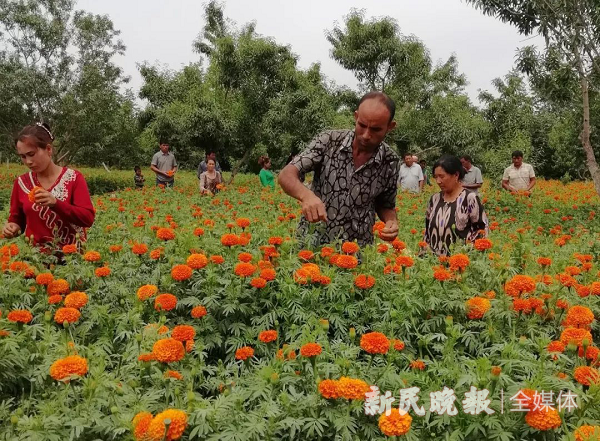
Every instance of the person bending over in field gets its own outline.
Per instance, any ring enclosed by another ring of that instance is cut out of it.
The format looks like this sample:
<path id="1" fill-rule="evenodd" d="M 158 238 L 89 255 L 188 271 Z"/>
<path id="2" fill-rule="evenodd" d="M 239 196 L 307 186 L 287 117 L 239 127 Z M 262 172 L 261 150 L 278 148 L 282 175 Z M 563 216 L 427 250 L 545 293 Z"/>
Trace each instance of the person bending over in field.
<path id="1" fill-rule="evenodd" d="M 382 239 L 392 241 L 397 237 L 398 225 L 395 211 L 399 158 L 383 140 L 396 124 L 394 120 L 395 104 L 388 96 L 380 92 L 371 92 L 362 97 L 354 114 L 355 130 L 338 130 L 323 132 L 314 139 L 305 151 L 296 156 L 280 173 L 278 180 L 283 190 L 289 195 L 301 201 L 303 215 L 298 228 L 299 237 L 308 237 L 308 241 L 315 245 L 331 243 L 338 239 L 349 241 L 357 240 L 360 246 L 373 242 L 373 229 L 376 212 L 386 227 L 379 232 Z M 301 183 L 299 176 L 314 170 L 312 189 L 308 189 Z M 325 228 L 309 236 L 309 223 L 325 222 Z"/>
<path id="2" fill-rule="evenodd" d="M 471 241 L 488 234 L 488 220 L 480 199 L 476 192 L 464 188 L 462 184 L 465 172 L 460 160 L 454 156 L 445 155 L 432 166 L 433 177 L 441 191 L 431 196 L 426 212 L 425 221 L 425 235 L 424 239 L 434 253 L 438 255 L 448 255 L 450 246 L 458 240 Z"/>
<path id="3" fill-rule="evenodd" d="M 3 228 L 2 234 L 6 238 L 14 238 L 23 232 L 46 252 L 51 252 L 53 243 L 60 247 L 86 239 L 86 228 L 91 227 L 94 221 L 95 213 L 85 179 L 79 171 L 57 165 L 53 160 L 53 136 L 48 125 L 39 123 L 27 126 L 20 132 L 15 143 L 17 151 L 23 163 L 31 170 L 15 179 L 11 197 L 9 217 Z"/>

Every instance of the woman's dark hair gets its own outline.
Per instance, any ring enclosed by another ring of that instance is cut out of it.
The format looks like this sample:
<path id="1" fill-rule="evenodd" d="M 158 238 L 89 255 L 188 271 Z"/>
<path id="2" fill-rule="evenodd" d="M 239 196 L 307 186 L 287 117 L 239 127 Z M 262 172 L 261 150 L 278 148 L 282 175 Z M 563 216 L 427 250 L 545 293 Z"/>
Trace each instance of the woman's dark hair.
<path id="1" fill-rule="evenodd" d="M 141 170 L 140 166 L 135 166 L 134 169 L 134 171 Z"/>
<path id="2" fill-rule="evenodd" d="M 50 130 L 50 126 L 46 123 L 37 123 L 26 126 L 22 129 L 18 135 L 15 141 L 15 147 L 18 142 L 24 142 L 28 138 L 32 138 L 36 144 L 38 148 L 44 149 L 47 145 L 52 143 L 54 141 L 54 137 Z"/>
<path id="3" fill-rule="evenodd" d="M 456 156 L 448 155 L 444 155 L 433 164 L 432 169 L 432 174 L 435 174 L 435 169 L 440 166 L 445 172 L 451 175 L 458 173 L 459 180 L 463 179 L 465 175 L 465 170 L 462 165 L 460 161 Z"/>
<path id="4" fill-rule="evenodd" d="M 269 163 L 270 162 L 270 158 L 267 156 L 260 156 L 258 160 L 258 164 L 262 167 L 264 167 L 264 165 Z"/>
<path id="5" fill-rule="evenodd" d="M 216 165 L 216 160 L 212 158 L 208 158 L 206 161 L 206 165 L 207 164 L 211 161 Z"/>

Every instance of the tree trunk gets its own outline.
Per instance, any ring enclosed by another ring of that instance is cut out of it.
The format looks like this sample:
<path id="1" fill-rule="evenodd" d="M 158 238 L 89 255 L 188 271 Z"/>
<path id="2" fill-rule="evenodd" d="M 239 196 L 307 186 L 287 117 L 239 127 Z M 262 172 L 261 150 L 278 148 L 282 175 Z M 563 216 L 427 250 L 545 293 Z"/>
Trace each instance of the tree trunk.
<path id="1" fill-rule="evenodd" d="M 237 163 L 234 167 L 233 167 L 231 176 L 228 182 L 227 181 L 227 185 L 230 185 L 233 181 L 236 175 L 239 171 L 241 167 L 245 164 L 250 156 L 250 154 L 252 150 L 252 148 L 248 148 L 241 159 Z"/>
<path id="2" fill-rule="evenodd" d="M 583 126 L 581 134 L 581 140 L 584 151 L 586 155 L 586 162 L 592 178 L 597 193 L 600 195 L 600 169 L 596 160 L 590 139 L 590 120 L 589 97 L 589 86 L 587 78 L 582 76 L 581 81 L 581 85 L 583 104 Z"/>

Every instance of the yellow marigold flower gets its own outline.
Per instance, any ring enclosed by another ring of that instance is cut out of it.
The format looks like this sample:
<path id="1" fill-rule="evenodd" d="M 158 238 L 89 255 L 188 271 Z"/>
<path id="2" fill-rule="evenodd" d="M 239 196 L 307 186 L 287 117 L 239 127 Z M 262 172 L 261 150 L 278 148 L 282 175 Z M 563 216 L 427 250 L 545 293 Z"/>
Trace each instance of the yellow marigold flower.
<path id="1" fill-rule="evenodd" d="M 88 371 L 88 365 L 86 359 L 77 355 L 72 355 L 54 362 L 50 368 L 50 374 L 52 378 L 58 381 L 67 380 L 72 376 L 84 376 Z"/>
<path id="2" fill-rule="evenodd" d="M 383 334 L 379 332 L 369 332 L 371 333 L 364 334 L 361 338 L 360 345 L 362 349 L 371 354 L 386 354 L 388 351 L 390 346 L 390 342 L 388 338 Z"/>
<path id="3" fill-rule="evenodd" d="M 402 436 L 409 432 L 410 428 L 411 428 L 412 418 L 407 412 L 401 415 L 399 409 L 393 407 L 389 415 L 382 414 L 379 419 L 379 427 L 382 433 L 387 436 Z"/>
<path id="4" fill-rule="evenodd" d="M 185 356 L 185 350 L 183 344 L 179 341 L 172 338 L 167 338 L 158 340 L 154 343 L 152 352 L 157 360 L 164 363 L 168 363 L 180 361 Z"/>
<path id="5" fill-rule="evenodd" d="M 340 397 L 338 389 L 338 382 L 335 380 L 327 379 L 321 381 L 318 386 L 318 390 L 323 397 L 327 399 L 336 399 Z"/>

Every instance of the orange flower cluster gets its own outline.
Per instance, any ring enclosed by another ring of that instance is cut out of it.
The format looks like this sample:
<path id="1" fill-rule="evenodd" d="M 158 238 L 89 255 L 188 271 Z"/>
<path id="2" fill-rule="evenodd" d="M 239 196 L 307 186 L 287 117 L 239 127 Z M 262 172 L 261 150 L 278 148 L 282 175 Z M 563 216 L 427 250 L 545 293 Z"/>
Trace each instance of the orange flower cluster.
<path id="1" fill-rule="evenodd" d="M 248 346 L 244 346 L 236 350 L 235 355 L 235 359 L 244 361 L 254 356 L 254 350 L 252 347 Z"/>
<path id="2" fill-rule="evenodd" d="M 63 324 L 64 322 L 73 323 L 77 322 L 82 314 L 76 309 L 71 307 L 62 307 L 64 308 L 59 308 L 56 312 L 54 317 L 54 321 L 58 324 Z"/>
<path id="3" fill-rule="evenodd" d="M 333 261 L 329 261 L 338 267 L 345 269 L 350 269 L 354 268 L 358 265 L 358 261 L 356 257 L 352 255 L 337 255 L 335 259 Z"/>
<path id="4" fill-rule="evenodd" d="M 133 254 L 140 255 L 142 255 L 148 252 L 148 247 L 146 244 L 134 242 L 132 246 L 132 250 Z"/>
<path id="5" fill-rule="evenodd" d="M 230 247 L 235 246 L 240 244 L 240 241 L 238 236 L 234 234 L 229 233 L 221 236 L 221 244 L 225 246 Z"/>
<path id="6" fill-rule="evenodd" d="M 443 267 L 441 266 L 437 266 L 435 267 L 434 268 L 433 277 L 440 282 L 448 280 L 453 278 L 453 275 Z"/>
<path id="7" fill-rule="evenodd" d="M 156 341 L 153 346 L 152 353 L 155 359 L 163 363 L 169 363 L 176 362 L 182 360 L 185 354 L 185 350 L 182 342 L 177 340 L 173 338 L 164 338 Z"/>
<path id="8" fill-rule="evenodd" d="M 76 253 L 78 251 L 77 246 L 78 245 L 72 244 L 67 244 L 62 247 L 62 252 L 67 255 Z"/>
<path id="9" fill-rule="evenodd" d="M 41 273 L 36 276 L 36 283 L 39 285 L 46 286 L 50 284 L 54 279 L 53 275 L 50 273 Z"/>
<path id="10" fill-rule="evenodd" d="M 467 317 L 472 320 L 477 319 L 481 319 L 490 308 L 491 304 L 487 298 L 479 297 L 473 297 L 465 302 L 467 313 Z"/>
<path id="11" fill-rule="evenodd" d="M 595 368 L 588 366 L 580 366 L 574 369 L 573 376 L 577 382 L 578 381 L 581 385 L 589 386 L 592 384 L 600 384 L 600 373 Z"/>
<path id="12" fill-rule="evenodd" d="M 260 277 L 256 277 L 251 280 L 251 286 L 258 289 L 261 289 L 265 287 L 268 281 Z"/>
<path id="13" fill-rule="evenodd" d="M 566 327 L 571 327 L 589 329 L 591 324 L 594 320 L 594 315 L 592 311 L 587 307 L 578 305 L 572 307 L 567 311 L 567 315 L 562 325 Z"/>
<path id="14" fill-rule="evenodd" d="M 84 376 L 88 371 L 88 365 L 86 359 L 77 355 L 72 355 L 54 362 L 50 368 L 50 374 L 52 378 L 58 381 L 69 380 L 74 376 Z"/>
<path id="15" fill-rule="evenodd" d="M 505 291 L 509 296 L 514 297 L 518 297 L 524 294 L 529 293 L 533 293 L 536 288 L 536 284 L 535 280 L 531 277 L 526 275 L 514 275 L 510 280 L 506 282 L 504 287 Z"/>
<path id="16" fill-rule="evenodd" d="M 409 268 L 413 266 L 414 264 L 414 260 L 412 257 L 404 255 L 398 255 L 395 260 L 396 266 L 404 268 Z M 399 271 L 394 271 L 397 272 Z"/>
<path id="17" fill-rule="evenodd" d="M 346 254 L 355 254 L 359 252 L 360 248 L 358 244 L 354 242 L 344 242 L 342 245 L 342 252 Z"/>
<path id="18" fill-rule="evenodd" d="M 187 265 L 180 264 L 174 266 L 171 271 L 171 276 L 174 280 L 179 281 L 184 281 L 190 279 L 192 276 L 193 272 L 191 267 Z"/>
<path id="19" fill-rule="evenodd" d="M 183 342 L 194 340 L 196 332 L 193 326 L 185 325 L 178 325 L 173 328 L 171 333 L 171 337 L 176 340 Z"/>
<path id="20" fill-rule="evenodd" d="M 7 318 L 10 321 L 16 323 L 21 323 L 26 324 L 30 323 L 33 319 L 33 316 L 31 312 L 27 310 L 13 310 L 8 313 Z"/>
<path id="21" fill-rule="evenodd" d="M 153 285 L 147 284 L 149 285 L 144 285 L 139 288 L 137 292 L 137 298 L 141 301 L 147 300 L 153 296 L 158 292 L 158 288 L 154 285 Z"/>
<path id="22" fill-rule="evenodd" d="M 187 415 L 184 411 L 176 409 L 168 409 L 158 414 L 154 417 L 148 412 L 141 412 L 136 415 L 132 422 L 134 430 L 134 436 L 137 441 L 172 441 L 180 439 L 188 425 Z"/>
<path id="23" fill-rule="evenodd" d="M 448 263 L 451 270 L 454 271 L 464 272 L 466 268 L 470 263 L 470 260 L 468 256 L 464 254 L 458 254 L 448 257 Z"/>
<path id="24" fill-rule="evenodd" d="M 193 269 L 201 269 L 208 265 L 208 258 L 203 254 L 197 253 L 199 254 L 192 254 L 188 257 L 186 262 L 187 266 L 188 266 Z"/>
<path id="25" fill-rule="evenodd" d="M 480 251 L 484 251 L 492 248 L 493 244 L 491 240 L 487 238 L 482 238 L 480 239 L 476 239 L 474 243 L 474 246 L 476 250 Z"/>
<path id="26" fill-rule="evenodd" d="M 255 265 L 249 263 L 241 262 L 235 265 L 234 272 L 235 274 L 240 277 L 250 277 L 256 272 L 257 268 Z"/>
<path id="27" fill-rule="evenodd" d="M 166 241 L 175 239 L 175 233 L 173 229 L 169 228 L 159 228 L 156 232 L 156 236 L 158 239 Z"/>
<path id="28" fill-rule="evenodd" d="M 546 348 L 548 352 L 553 353 L 563 353 L 565 349 L 565 345 L 563 342 L 559 341 L 553 341 L 548 344 L 547 348 Z"/>
<path id="29" fill-rule="evenodd" d="M 242 218 L 244 217 L 236 219 L 236 222 L 237 226 L 243 229 L 247 228 L 250 224 L 250 220 L 247 218 Z"/>
<path id="30" fill-rule="evenodd" d="M 337 384 L 337 389 L 340 397 L 345 399 L 352 400 L 365 400 L 365 393 L 369 392 L 370 389 L 367 383 L 362 380 L 346 377 L 341 377 Z"/>
<path id="31" fill-rule="evenodd" d="M 576 429 L 574 432 L 575 441 L 600 441 L 600 426 L 585 425 Z"/>
<path id="32" fill-rule="evenodd" d="M 101 256 L 99 252 L 95 251 L 89 251 L 85 253 L 83 257 L 84 260 L 90 262 L 96 262 L 100 260 L 101 258 Z"/>
<path id="33" fill-rule="evenodd" d="M 264 343 L 269 343 L 275 341 L 277 338 L 277 331 L 275 330 L 269 330 L 265 331 L 261 331 L 259 334 L 259 340 Z"/>
<path id="34" fill-rule="evenodd" d="M 152 413 L 143 411 L 145 412 L 140 412 L 133 417 L 132 423 L 134 430 L 133 435 L 134 433 L 134 438 L 138 441 L 142 441 L 146 439 L 146 434 L 149 426 L 152 420 Z"/>
<path id="35" fill-rule="evenodd" d="M 77 291 L 73 291 L 65 297 L 64 303 L 66 307 L 71 308 L 80 309 L 87 304 L 88 300 L 88 296 L 83 292 Z"/>
<path id="36" fill-rule="evenodd" d="M 425 370 L 425 363 L 421 360 L 412 360 L 410 364 L 411 369 L 416 370 L 421 370 L 421 371 Z"/>
<path id="37" fill-rule="evenodd" d="M 534 410 L 529 410 L 525 416 L 525 420 L 528 425 L 533 428 L 540 431 L 545 431 L 559 428 L 562 422 L 561 418 L 556 409 L 552 408 L 547 408 L 543 410 L 542 409 Z"/>
<path id="38" fill-rule="evenodd" d="M 56 279 L 51 282 L 47 286 L 47 293 L 49 296 L 54 295 L 62 295 L 67 293 L 70 289 L 69 284 L 66 280 L 62 279 Z"/>
<path id="39" fill-rule="evenodd" d="M 321 381 L 318 386 L 319 393 L 326 399 L 336 399 L 340 397 L 340 393 L 338 389 L 338 381 L 329 379 Z"/>
<path id="40" fill-rule="evenodd" d="M 375 284 L 376 280 L 373 276 L 369 275 L 361 274 L 354 279 L 354 285 L 359 288 L 362 289 L 368 289 L 372 288 Z"/>
<path id="41" fill-rule="evenodd" d="M 310 283 L 316 283 L 327 284 L 325 276 L 322 276 L 318 265 L 311 263 L 304 263 L 301 268 L 295 271 L 293 277 L 295 282 L 299 284 L 304 285 Z"/>
<path id="42" fill-rule="evenodd" d="M 194 307 L 191 312 L 192 319 L 193 318 L 199 318 L 204 317 L 207 313 L 207 311 L 205 307 L 201 305 Z"/>
<path id="43" fill-rule="evenodd" d="M 173 294 L 167 293 L 158 295 L 155 299 L 155 302 L 154 306 L 155 310 L 160 311 L 170 311 L 174 309 L 177 304 L 177 298 Z"/>
<path id="44" fill-rule="evenodd" d="M 382 433 L 387 436 L 402 436 L 409 432 L 410 428 L 411 428 L 412 418 L 409 414 L 405 412 L 401 414 L 398 408 L 392 408 L 389 415 L 383 414 L 380 416 L 378 424 Z"/>
<path id="45" fill-rule="evenodd" d="M 583 341 L 586 340 L 590 345 L 593 341 L 591 333 L 588 330 L 579 328 L 567 327 L 562 332 L 559 340 L 564 344 L 567 345 L 570 343 L 576 344 L 578 347 L 583 345 Z"/>
<path id="46" fill-rule="evenodd" d="M 322 353 L 322 347 L 317 343 L 308 343 L 304 345 L 303 345 L 300 350 L 300 354 L 304 357 L 308 358 L 312 357 L 316 357 Z"/>
<path id="47" fill-rule="evenodd" d="M 96 269 L 95 272 L 96 277 L 106 277 L 110 275 L 111 273 L 111 271 L 109 267 L 107 266 L 103 266 Z"/>
<path id="48" fill-rule="evenodd" d="M 378 332 L 369 332 L 371 333 L 364 334 L 361 338 L 360 344 L 361 348 L 370 354 L 386 354 L 388 351 L 390 346 L 390 342 L 388 338 L 382 333 Z"/>

